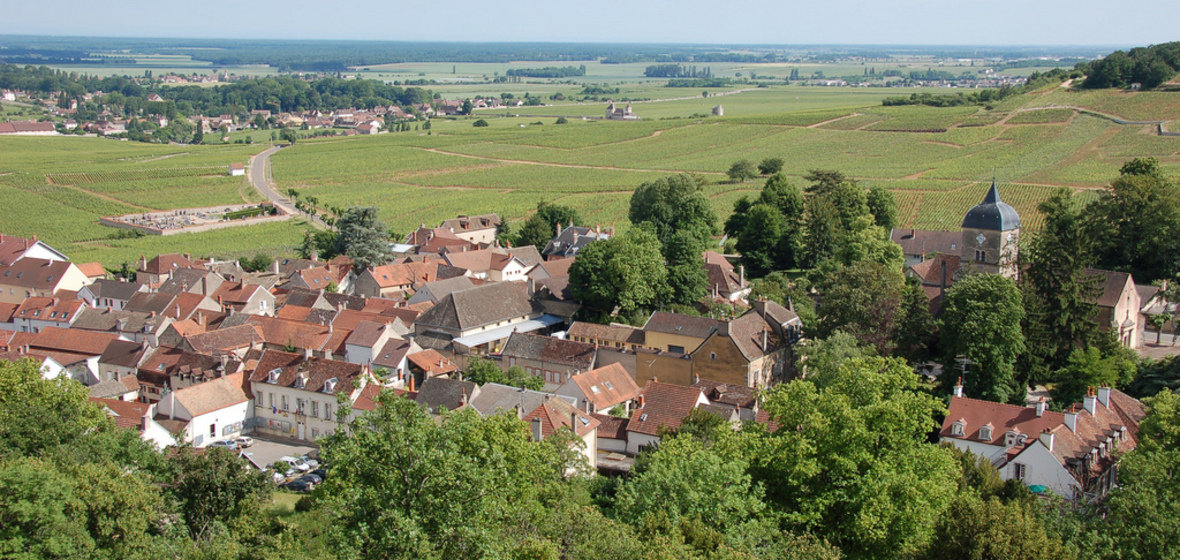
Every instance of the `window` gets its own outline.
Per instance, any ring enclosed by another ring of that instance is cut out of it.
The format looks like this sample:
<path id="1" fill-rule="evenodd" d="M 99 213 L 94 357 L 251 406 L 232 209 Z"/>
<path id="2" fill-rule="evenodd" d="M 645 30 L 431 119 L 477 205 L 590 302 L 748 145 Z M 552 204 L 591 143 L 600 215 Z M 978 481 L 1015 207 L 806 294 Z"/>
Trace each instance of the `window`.
<path id="1" fill-rule="evenodd" d="M 986 262 L 986 253 L 981 250 L 975 250 L 975 262 Z"/>
<path id="2" fill-rule="evenodd" d="M 275 404 L 274 393 L 269 393 L 268 396 L 269 402 L 269 406 L 273 408 Z"/>
<path id="3" fill-rule="evenodd" d="M 311 401 L 311 416 L 317 418 L 318 418 L 318 405 L 319 405 L 318 401 Z"/>
<path id="4" fill-rule="evenodd" d="M 716 356 L 717 357 L 715 352 L 710 352 L 710 359 L 712 360 L 716 360 Z"/>
<path id="5" fill-rule="evenodd" d="M 956 422 L 952 424 L 952 435 L 957 436 L 963 436 L 965 431 L 965 424 L 961 422 Z"/>
<path id="6" fill-rule="evenodd" d="M 282 395 L 282 410 L 286 413 L 289 409 L 288 396 L 286 395 Z"/>
<path id="7" fill-rule="evenodd" d="M 989 426 L 984 426 L 980 428 L 979 436 L 980 440 L 989 441 L 992 439 L 992 428 Z"/>
<path id="8" fill-rule="evenodd" d="M 211 438 L 216 436 L 216 424 L 210 424 L 209 427 L 209 434 Z"/>
<path id="9" fill-rule="evenodd" d="M 333 419 L 332 414 L 332 407 L 330 403 L 324 403 L 324 415 L 325 419 L 331 420 Z"/>
<path id="10" fill-rule="evenodd" d="M 684 354 L 684 347 L 675 345 L 668 345 L 668 352 L 675 353 Z"/>
<path id="11" fill-rule="evenodd" d="M 1013 463 L 1013 477 L 1017 480 L 1025 480 L 1027 473 L 1027 465 L 1020 463 Z"/>
<path id="12" fill-rule="evenodd" d="M 257 396 L 256 402 L 256 406 L 261 408 L 264 404 L 264 397 L 263 393 L 260 392 Z"/>
<path id="13" fill-rule="evenodd" d="M 319 430 L 315 428 L 312 428 L 311 433 L 313 441 L 314 439 L 318 439 L 319 435 Z"/>

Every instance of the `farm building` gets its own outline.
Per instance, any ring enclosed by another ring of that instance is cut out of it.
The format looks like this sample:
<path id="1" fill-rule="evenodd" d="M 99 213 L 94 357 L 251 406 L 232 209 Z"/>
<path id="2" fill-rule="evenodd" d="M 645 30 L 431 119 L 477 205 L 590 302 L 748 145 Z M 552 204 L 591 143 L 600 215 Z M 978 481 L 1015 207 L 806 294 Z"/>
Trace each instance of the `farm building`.
<path id="1" fill-rule="evenodd" d="M 245 176 L 245 168 L 243 164 L 239 163 L 233 163 L 229 165 L 229 176 Z"/>

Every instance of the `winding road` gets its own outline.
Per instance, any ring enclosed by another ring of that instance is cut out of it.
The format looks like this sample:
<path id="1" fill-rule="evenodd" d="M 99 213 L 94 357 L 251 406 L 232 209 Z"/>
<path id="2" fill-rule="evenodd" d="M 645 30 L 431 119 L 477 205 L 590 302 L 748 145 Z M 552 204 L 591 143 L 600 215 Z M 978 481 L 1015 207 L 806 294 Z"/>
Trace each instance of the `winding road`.
<path id="1" fill-rule="evenodd" d="M 282 146 L 274 146 L 252 157 L 247 172 L 251 184 L 257 190 L 268 200 L 289 214 L 305 216 L 315 227 L 327 230 L 328 226 L 318 217 L 309 215 L 301 211 L 289 200 L 272 188 L 268 175 L 269 157 L 280 150 Z"/>

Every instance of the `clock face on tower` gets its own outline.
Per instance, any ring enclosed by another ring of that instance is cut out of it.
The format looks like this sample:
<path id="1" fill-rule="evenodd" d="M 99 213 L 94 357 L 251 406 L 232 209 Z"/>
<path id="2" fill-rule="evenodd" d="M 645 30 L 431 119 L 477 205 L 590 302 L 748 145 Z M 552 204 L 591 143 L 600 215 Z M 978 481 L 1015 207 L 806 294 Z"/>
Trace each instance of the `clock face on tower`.
<path id="1" fill-rule="evenodd" d="M 984 234 L 985 233 L 980 232 L 975 238 L 978 244 L 983 245 L 985 242 L 987 238 Z"/>

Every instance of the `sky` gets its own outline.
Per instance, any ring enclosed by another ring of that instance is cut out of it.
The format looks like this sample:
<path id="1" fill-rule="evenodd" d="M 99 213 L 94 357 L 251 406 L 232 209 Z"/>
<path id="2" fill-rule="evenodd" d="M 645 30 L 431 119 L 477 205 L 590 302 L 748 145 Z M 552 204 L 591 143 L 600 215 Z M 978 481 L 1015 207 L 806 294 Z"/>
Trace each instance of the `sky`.
<path id="1" fill-rule="evenodd" d="M 1180 0 L 879 0 L 873 1 L 835 0 L 600 0 L 596 2 L 560 0 L 447 0 L 443 1 L 363 0 L 311 1 L 209 0 L 193 3 L 168 0 L 54 0 L 51 8 L 38 2 L 3 0 L 0 4 L 0 34 L 269 39 L 330 39 L 499 42 L 610 42 L 809 45 L 826 44 L 891 45 L 1144 45 L 1180 40 L 1175 23 L 1180 20 Z"/>

